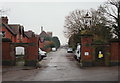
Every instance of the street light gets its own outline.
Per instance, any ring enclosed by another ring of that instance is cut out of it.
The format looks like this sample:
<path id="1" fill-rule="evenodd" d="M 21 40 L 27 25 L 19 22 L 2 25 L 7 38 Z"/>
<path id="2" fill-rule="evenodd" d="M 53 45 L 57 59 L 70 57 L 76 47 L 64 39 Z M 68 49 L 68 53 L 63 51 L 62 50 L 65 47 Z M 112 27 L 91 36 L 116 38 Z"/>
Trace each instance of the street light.
<path id="1" fill-rule="evenodd" d="M 87 12 L 84 18 L 85 28 L 85 29 L 90 30 L 91 22 L 92 18 L 89 14 L 88 12 Z"/>
<path id="2" fill-rule="evenodd" d="M 87 12 L 84 18 L 84 24 L 85 26 L 84 27 L 85 31 L 90 31 L 90 30 L 91 26 L 90 28 L 91 24 L 91 19 L 92 21 L 91 17 L 92 18 L 89 14 L 88 12 Z M 84 65 L 83 57 L 84 55 L 82 52 L 84 51 L 81 51 L 81 58 L 80 63 L 80 67 L 83 67 Z M 84 53 L 87 55 L 89 55 L 89 53 L 87 52 Z M 83 46 L 81 43 L 81 47 Z M 83 48 L 80 49 L 82 50 Z M 86 34 L 86 33 L 85 32 L 85 34 Z M 87 34 L 88 34 L 88 33 L 87 32 Z M 81 42 L 82 42 L 82 41 L 81 40 Z"/>

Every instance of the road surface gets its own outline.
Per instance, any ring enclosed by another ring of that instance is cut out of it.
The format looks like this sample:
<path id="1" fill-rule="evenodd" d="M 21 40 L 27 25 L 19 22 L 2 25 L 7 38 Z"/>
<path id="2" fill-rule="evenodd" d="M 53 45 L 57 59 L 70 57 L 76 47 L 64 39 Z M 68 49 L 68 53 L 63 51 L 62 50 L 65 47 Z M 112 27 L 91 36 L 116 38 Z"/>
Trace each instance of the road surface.
<path id="1" fill-rule="evenodd" d="M 65 49 L 61 48 L 63 49 L 59 49 L 55 52 L 52 52 L 48 53 L 48 57 L 44 58 L 40 63 L 41 64 L 41 68 L 35 69 L 36 68 L 26 69 L 14 70 L 3 72 L 3 81 L 118 81 L 118 68 L 117 66 L 111 67 L 92 67 L 80 68 L 78 63 L 77 62 L 73 57 L 73 54 L 71 53 L 67 53 L 66 49 Z"/>

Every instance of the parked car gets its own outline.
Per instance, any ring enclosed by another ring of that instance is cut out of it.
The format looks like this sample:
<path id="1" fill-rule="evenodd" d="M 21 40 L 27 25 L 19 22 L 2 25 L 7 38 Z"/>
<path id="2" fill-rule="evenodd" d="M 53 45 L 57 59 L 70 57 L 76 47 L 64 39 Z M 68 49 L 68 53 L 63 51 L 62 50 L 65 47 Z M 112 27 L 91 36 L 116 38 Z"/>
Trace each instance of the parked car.
<path id="1" fill-rule="evenodd" d="M 72 48 L 68 48 L 67 51 L 69 53 L 73 53 L 73 49 Z"/>
<path id="2" fill-rule="evenodd" d="M 38 60 L 41 61 L 42 59 L 41 55 L 38 51 Z"/>
<path id="3" fill-rule="evenodd" d="M 52 51 L 56 52 L 54 51 L 56 51 L 58 50 L 54 47 L 53 46 Z"/>
<path id="4" fill-rule="evenodd" d="M 44 57 L 47 57 L 47 53 L 44 51 L 42 51 L 39 47 L 39 58 L 40 56 L 42 60 Z"/>
<path id="5" fill-rule="evenodd" d="M 74 56 L 77 61 L 80 61 L 81 57 L 81 53 L 80 50 L 81 46 L 79 45 L 78 45 L 76 50 L 75 51 L 75 56 Z"/>

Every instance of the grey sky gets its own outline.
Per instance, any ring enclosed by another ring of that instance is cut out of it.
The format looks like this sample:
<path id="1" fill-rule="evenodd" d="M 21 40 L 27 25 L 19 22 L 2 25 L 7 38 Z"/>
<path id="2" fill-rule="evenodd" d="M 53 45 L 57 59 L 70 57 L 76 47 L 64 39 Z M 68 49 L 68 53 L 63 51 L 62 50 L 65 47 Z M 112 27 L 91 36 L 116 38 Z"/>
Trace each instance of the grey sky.
<path id="1" fill-rule="evenodd" d="M 67 40 L 64 36 L 63 32 L 64 28 L 64 24 L 65 16 L 66 16 L 72 11 L 76 9 L 82 9 L 89 10 L 90 8 L 94 8 L 96 9 L 99 5 L 103 3 L 102 1 L 106 1 L 105 0 L 101 0 L 101 2 L 17 2 L 18 3 L 14 2 L 5 2 L 0 4 L 0 7 L 3 9 L 10 10 L 7 13 L 8 18 L 9 16 L 9 23 L 15 23 L 23 25 L 25 28 L 25 30 L 32 30 L 37 34 L 39 34 L 41 30 L 40 29 L 41 26 L 43 26 L 45 31 L 49 31 L 53 32 L 53 36 L 58 36 L 61 42 L 61 44 L 66 44 Z"/>

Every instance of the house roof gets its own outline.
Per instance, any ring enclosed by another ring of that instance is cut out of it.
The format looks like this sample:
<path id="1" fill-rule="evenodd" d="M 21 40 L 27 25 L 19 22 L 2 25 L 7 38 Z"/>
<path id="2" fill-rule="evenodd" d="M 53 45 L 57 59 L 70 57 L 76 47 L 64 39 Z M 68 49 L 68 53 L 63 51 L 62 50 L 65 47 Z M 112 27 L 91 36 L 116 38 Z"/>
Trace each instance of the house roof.
<path id="1" fill-rule="evenodd" d="M 34 32 L 30 31 L 25 31 L 25 33 L 30 39 L 30 37 L 34 37 L 35 36 Z"/>
<path id="2" fill-rule="evenodd" d="M 35 34 L 36 37 L 39 38 L 39 35 Z"/>
<path id="3" fill-rule="evenodd" d="M 11 28 L 11 27 L 4 23 L 2 23 L 2 26 L 6 27 L 7 30 L 11 32 L 11 34 L 16 35 L 16 34 Z"/>
<path id="4" fill-rule="evenodd" d="M 19 27 L 22 27 L 18 24 L 9 24 L 8 27 L 9 25 L 11 29 L 17 34 L 19 33 Z"/>
<path id="5" fill-rule="evenodd" d="M 24 32 L 24 35 L 28 38 L 29 38 L 27 34 Z"/>
<path id="6" fill-rule="evenodd" d="M 27 34 L 25 34 L 24 29 L 24 27 L 19 24 L 8 24 L 8 20 L 7 17 L 2 17 L 2 24 L 0 24 L 1 25 L 5 27 L 11 34 L 16 35 L 20 33 L 21 35 L 22 33 L 24 37 L 25 35 L 28 39 L 29 38 Z"/>
<path id="7" fill-rule="evenodd" d="M 49 37 L 49 35 L 44 31 L 43 30 L 40 34 L 40 37 Z"/>
<path id="8" fill-rule="evenodd" d="M 17 34 L 19 33 L 19 28 L 22 27 L 20 24 L 9 24 L 10 28 Z M 27 33 L 26 35 L 24 31 L 23 30 L 24 36 L 27 36 L 25 37 L 29 38 L 27 35 Z"/>

